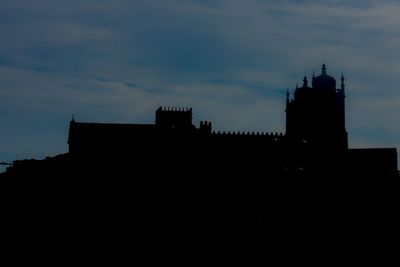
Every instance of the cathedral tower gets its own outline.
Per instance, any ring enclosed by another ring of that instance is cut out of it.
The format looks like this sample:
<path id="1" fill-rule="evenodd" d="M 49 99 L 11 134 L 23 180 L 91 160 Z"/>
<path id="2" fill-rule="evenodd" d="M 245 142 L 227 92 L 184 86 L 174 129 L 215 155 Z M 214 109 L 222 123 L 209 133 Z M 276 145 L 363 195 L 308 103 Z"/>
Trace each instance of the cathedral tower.
<path id="1" fill-rule="evenodd" d="M 311 87 L 309 87 L 307 77 L 304 77 L 303 84 L 300 88 L 296 87 L 293 98 L 290 98 L 289 92 L 287 93 L 286 106 L 286 133 L 288 137 L 320 147 L 328 148 L 327 147 L 343 149 L 348 149 L 347 132 L 345 128 L 345 87 L 343 73 L 341 79 L 341 85 L 339 89 L 336 88 L 336 80 L 327 74 L 326 67 L 323 63 L 321 75 L 316 77 L 313 73 Z"/>

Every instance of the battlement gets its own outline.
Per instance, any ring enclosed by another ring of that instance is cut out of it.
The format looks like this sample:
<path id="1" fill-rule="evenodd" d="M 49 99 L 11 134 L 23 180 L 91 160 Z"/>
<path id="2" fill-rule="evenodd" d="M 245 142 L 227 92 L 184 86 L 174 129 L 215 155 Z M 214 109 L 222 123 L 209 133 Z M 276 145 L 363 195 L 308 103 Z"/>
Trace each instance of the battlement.
<path id="1" fill-rule="evenodd" d="M 192 121 L 192 108 L 178 107 L 162 107 L 160 106 L 156 111 L 156 125 L 160 127 L 167 128 L 193 128 Z"/>
<path id="2" fill-rule="evenodd" d="M 286 136 L 282 133 L 280 133 L 274 132 L 276 133 L 270 132 L 252 132 L 246 131 L 248 132 L 242 131 L 243 132 L 237 131 L 213 131 L 212 134 L 217 135 L 246 135 L 265 136 L 271 136 L 278 137 L 282 137 Z"/>
<path id="3" fill-rule="evenodd" d="M 156 111 L 157 112 L 192 112 L 192 108 L 182 107 L 164 107 L 160 106 Z"/>
<path id="4" fill-rule="evenodd" d="M 201 133 L 211 134 L 212 132 L 212 126 L 211 122 L 205 121 L 200 121 L 200 125 L 199 130 Z"/>
<path id="5" fill-rule="evenodd" d="M 241 131 L 243 132 L 237 131 L 238 132 L 234 131 L 214 131 L 213 130 L 212 135 L 217 136 L 248 136 L 259 137 L 270 138 L 275 141 L 279 141 L 284 139 L 285 137 L 286 136 L 282 133 L 280 133 L 274 132 L 276 133 L 270 132 L 247 132 Z"/>

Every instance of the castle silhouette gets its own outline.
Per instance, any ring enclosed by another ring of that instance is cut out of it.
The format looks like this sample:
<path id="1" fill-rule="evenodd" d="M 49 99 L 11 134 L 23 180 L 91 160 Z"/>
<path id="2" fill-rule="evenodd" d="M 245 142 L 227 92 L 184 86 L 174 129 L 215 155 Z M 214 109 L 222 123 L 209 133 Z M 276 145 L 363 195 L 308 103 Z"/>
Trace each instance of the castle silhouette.
<path id="1" fill-rule="evenodd" d="M 293 99 L 287 91 L 286 106 L 286 133 L 213 132 L 211 122 L 201 120 L 199 128 L 192 124 L 192 108 L 161 107 L 156 110 L 155 119 L 155 124 L 125 124 L 87 123 L 77 122 L 73 119 L 70 123 L 68 140 L 69 148 L 69 153 L 73 159 L 95 161 L 131 161 L 146 165 L 149 161 L 155 165 L 162 164 L 167 160 L 165 155 L 169 155 L 174 161 L 179 158 L 181 160 L 180 168 L 192 167 L 184 165 L 186 161 L 182 156 L 207 162 L 214 154 L 229 162 L 235 161 L 244 162 L 256 155 L 252 160 L 257 161 L 264 159 L 263 166 L 271 169 L 312 171 L 324 168 L 329 168 L 334 171 L 370 172 L 374 171 L 397 173 L 397 153 L 395 148 L 365 149 L 348 149 L 348 140 L 345 125 L 345 87 L 343 74 L 339 90 L 336 86 L 336 82 L 334 78 L 328 75 L 324 63 L 321 75 L 312 77 L 312 88 L 308 84 L 307 77 L 304 77 L 303 85 L 295 89 Z"/>
<path id="2" fill-rule="evenodd" d="M 357 257 L 367 259 L 397 256 L 400 218 L 396 211 L 400 200 L 396 148 L 349 149 L 345 121 L 345 87 L 343 74 L 339 90 L 334 78 L 328 75 L 324 64 L 320 76 L 312 76 L 311 88 L 305 76 L 302 85 L 286 96 L 286 133 L 214 132 L 210 121 L 201 121 L 198 127 L 192 124 L 192 108 L 159 107 L 156 111 L 154 124 L 125 124 L 70 122 L 68 138 L 69 152 L 42 160 L 16 160 L 1 177 L 3 193 L 9 212 L 7 229 L 14 229 L 7 240 L 12 244 L 19 240 L 50 240 L 51 248 L 72 246 L 79 251 L 108 254 L 126 252 L 124 259 L 134 261 L 144 253 L 150 253 L 152 258 L 162 258 L 164 262 L 181 258 L 183 254 L 190 256 L 192 260 L 217 257 L 235 260 L 247 250 L 251 250 L 251 257 L 243 256 L 247 262 L 251 259 L 263 262 L 294 260 L 298 262 L 319 257 L 325 260 Z"/>

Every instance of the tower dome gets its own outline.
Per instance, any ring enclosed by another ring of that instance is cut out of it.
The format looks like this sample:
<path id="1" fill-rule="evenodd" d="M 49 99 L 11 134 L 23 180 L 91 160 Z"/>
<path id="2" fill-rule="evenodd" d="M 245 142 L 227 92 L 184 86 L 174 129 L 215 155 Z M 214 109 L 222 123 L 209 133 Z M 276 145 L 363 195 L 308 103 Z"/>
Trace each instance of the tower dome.
<path id="1" fill-rule="evenodd" d="M 324 63 L 322 66 L 322 68 L 321 75 L 317 76 L 318 77 L 313 78 L 312 85 L 313 88 L 327 89 L 334 90 L 336 89 L 336 81 L 333 77 L 326 74 L 326 67 Z"/>

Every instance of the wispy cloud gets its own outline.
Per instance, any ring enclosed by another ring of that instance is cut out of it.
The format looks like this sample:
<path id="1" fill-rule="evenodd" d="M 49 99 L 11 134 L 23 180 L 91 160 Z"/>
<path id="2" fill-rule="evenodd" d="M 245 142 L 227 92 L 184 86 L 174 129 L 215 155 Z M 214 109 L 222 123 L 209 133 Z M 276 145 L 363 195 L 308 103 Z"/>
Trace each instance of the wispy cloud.
<path id="1" fill-rule="evenodd" d="M 396 125 L 400 107 L 398 88 L 398 74 L 400 70 L 400 55 L 397 48 L 400 37 L 400 3 L 393 1 L 277 1 L 238 0 L 214 1 L 147 0 L 127 1 L 90 0 L 78 1 L 45 0 L 41 1 L 4 1 L 0 1 L 0 117 L 8 126 L 0 135 L 0 155 L 39 155 L 65 151 L 66 132 L 71 114 L 75 114 L 79 120 L 152 123 L 154 110 L 158 105 L 193 106 L 195 120 L 212 120 L 217 130 L 257 130 L 284 131 L 284 95 L 287 88 L 293 88 L 303 75 L 310 75 L 314 69 L 318 74 L 322 62 L 328 63 L 328 73 L 337 77 L 344 71 L 347 83 L 348 125 L 350 144 L 385 145 L 400 146 L 400 127 Z"/>

